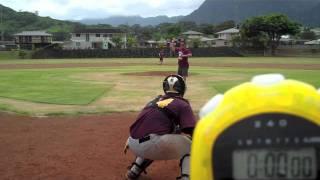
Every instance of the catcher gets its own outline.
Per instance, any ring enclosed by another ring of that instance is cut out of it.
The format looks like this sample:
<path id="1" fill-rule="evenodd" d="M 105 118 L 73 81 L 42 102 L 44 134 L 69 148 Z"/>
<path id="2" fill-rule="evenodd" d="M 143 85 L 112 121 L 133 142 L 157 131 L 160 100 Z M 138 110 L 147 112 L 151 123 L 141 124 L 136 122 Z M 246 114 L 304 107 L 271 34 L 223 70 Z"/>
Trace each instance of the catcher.
<path id="1" fill-rule="evenodd" d="M 163 160 L 180 159 L 181 176 L 176 179 L 189 180 L 189 166 L 191 138 L 196 122 L 192 109 L 189 103 L 183 96 L 186 90 L 186 85 L 183 77 L 176 75 L 168 75 L 163 82 L 163 88 L 165 95 L 161 95 L 152 100 L 146 105 L 138 116 L 136 121 L 130 126 L 130 136 L 127 141 L 124 152 L 129 148 L 137 157 L 129 168 L 126 174 L 126 178 L 130 180 L 138 179 L 141 173 L 145 171 L 148 166 L 155 160 Z"/>

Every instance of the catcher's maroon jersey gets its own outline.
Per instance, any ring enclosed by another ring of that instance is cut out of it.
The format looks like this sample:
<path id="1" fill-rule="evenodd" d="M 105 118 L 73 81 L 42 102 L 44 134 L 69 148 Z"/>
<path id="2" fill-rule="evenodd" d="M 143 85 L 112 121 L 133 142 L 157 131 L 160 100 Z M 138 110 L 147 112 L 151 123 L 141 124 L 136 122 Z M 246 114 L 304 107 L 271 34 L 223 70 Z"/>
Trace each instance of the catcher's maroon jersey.
<path id="1" fill-rule="evenodd" d="M 159 107 L 151 106 L 147 105 L 141 112 L 138 116 L 135 122 L 130 128 L 130 133 L 131 137 L 136 139 L 141 138 L 149 134 L 156 134 L 161 135 L 168 134 L 172 133 L 172 130 L 174 126 L 173 121 L 169 117 L 173 116 L 168 116 L 165 112 L 160 109 L 165 108 L 173 114 L 174 119 L 175 123 L 179 125 L 181 129 L 188 128 L 195 128 L 196 121 L 190 105 L 187 101 L 179 97 L 164 95 L 157 103 Z"/>
<path id="2" fill-rule="evenodd" d="M 189 57 L 182 57 L 182 59 L 178 61 L 179 68 L 180 67 L 189 67 L 188 58 Z M 184 55 L 190 54 L 191 52 L 189 49 L 182 47 L 183 48 L 179 48 L 177 49 L 179 56 Z"/>

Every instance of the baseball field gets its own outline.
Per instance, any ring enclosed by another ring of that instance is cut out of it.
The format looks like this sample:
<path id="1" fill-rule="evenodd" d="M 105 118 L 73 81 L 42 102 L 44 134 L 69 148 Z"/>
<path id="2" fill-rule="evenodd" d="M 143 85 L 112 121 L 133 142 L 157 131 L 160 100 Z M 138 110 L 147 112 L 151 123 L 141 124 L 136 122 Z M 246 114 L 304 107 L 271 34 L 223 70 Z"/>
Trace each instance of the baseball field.
<path id="1" fill-rule="evenodd" d="M 162 81 L 166 75 L 175 73 L 177 68 L 176 59 L 165 59 L 163 65 L 158 65 L 158 58 L 140 59 L 120 59 L 113 59 L 21 60 L 0 60 L 0 179 L 66 179 L 70 180 L 93 179 L 122 179 L 126 169 L 133 157 L 130 153 L 125 155 L 121 152 L 128 133 L 128 128 L 135 118 L 139 110 L 153 97 L 162 93 Z M 300 58 L 288 57 L 284 58 L 260 57 L 244 57 L 242 58 L 190 58 L 190 75 L 187 80 L 187 91 L 185 96 L 190 102 L 196 115 L 203 104 L 217 93 L 222 93 L 236 85 L 250 80 L 253 75 L 268 73 L 282 73 L 288 78 L 305 81 L 320 88 L 320 58 Z M 179 175 L 178 161 L 165 161 L 161 162 L 155 162 L 143 179 L 173 179 Z"/>

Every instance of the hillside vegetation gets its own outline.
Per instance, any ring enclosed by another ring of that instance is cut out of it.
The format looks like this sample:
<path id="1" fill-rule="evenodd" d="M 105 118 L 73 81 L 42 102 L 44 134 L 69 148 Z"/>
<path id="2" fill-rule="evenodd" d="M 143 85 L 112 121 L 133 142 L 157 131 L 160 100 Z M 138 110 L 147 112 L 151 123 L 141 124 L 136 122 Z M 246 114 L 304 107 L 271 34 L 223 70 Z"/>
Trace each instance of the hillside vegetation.
<path id="1" fill-rule="evenodd" d="M 0 7 L 2 11 L 2 22 L 0 30 L 2 30 L 4 34 L 4 40 L 12 40 L 12 35 L 19 32 L 29 30 L 45 30 L 53 34 L 55 40 L 63 40 L 66 36 L 68 34 L 72 31 L 72 29 L 82 24 L 69 21 L 65 21 L 53 19 L 49 17 L 42 17 L 37 15 L 37 13 L 25 12 L 17 12 L 10 8 L 4 6 L 0 4 Z"/>

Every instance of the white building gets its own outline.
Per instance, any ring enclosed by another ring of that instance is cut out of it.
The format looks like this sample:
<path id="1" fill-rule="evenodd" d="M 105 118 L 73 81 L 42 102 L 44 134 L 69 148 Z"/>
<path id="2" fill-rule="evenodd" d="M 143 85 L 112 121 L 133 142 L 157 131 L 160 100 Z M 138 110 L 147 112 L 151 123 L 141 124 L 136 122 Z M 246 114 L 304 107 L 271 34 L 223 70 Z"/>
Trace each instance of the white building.
<path id="1" fill-rule="evenodd" d="M 303 43 L 306 45 L 320 45 L 320 39 L 315 40 L 310 41 Z"/>
<path id="2" fill-rule="evenodd" d="M 126 48 L 126 33 L 123 32 L 119 29 L 84 29 L 82 30 L 78 30 L 72 33 L 71 34 L 71 40 L 68 44 L 67 42 L 64 46 L 64 49 L 107 49 L 119 46 L 121 45 L 121 48 Z M 117 45 L 115 38 L 120 38 L 121 44 Z"/>
<path id="3" fill-rule="evenodd" d="M 315 33 L 316 36 L 320 36 L 320 28 L 314 28 L 310 30 Z"/>
<path id="4" fill-rule="evenodd" d="M 199 45 L 199 47 L 215 47 L 211 45 L 214 43 L 213 42 L 214 39 L 206 37 L 205 36 L 203 33 L 195 31 L 190 31 L 192 30 L 188 31 L 187 31 L 181 34 L 183 37 L 187 42 L 188 46 L 192 45 L 191 46 L 191 47 L 193 46 L 192 43 L 193 41 L 197 41 L 202 42 Z"/>
<path id="5" fill-rule="evenodd" d="M 219 36 L 214 40 L 213 45 L 213 47 L 219 47 L 228 46 L 228 47 L 232 46 L 232 40 L 234 37 L 239 35 L 240 31 L 238 29 L 234 28 L 229 28 L 231 29 L 227 29 L 216 33 L 215 34 Z"/>
<path id="6" fill-rule="evenodd" d="M 197 39 L 198 38 L 199 39 L 203 37 L 203 33 L 194 31 L 188 31 L 181 34 L 186 38 L 184 39 Z"/>
<path id="7" fill-rule="evenodd" d="M 152 40 L 146 40 L 148 41 L 143 41 L 140 43 L 141 47 L 154 48 L 165 47 L 167 42 L 164 40 L 158 40 L 160 41 Z"/>
<path id="8" fill-rule="evenodd" d="M 29 49 L 42 48 L 48 46 L 52 44 L 52 34 L 50 34 L 44 31 L 25 31 L 18 33 L 14 34 L 15 40 L 15 44 L 17 44 L 20 48 L 25 49 Z"/>
<path id="9" fill-rule="evenodd" d="M 188 43 L 192 43 L 192 41 L 197 40 L 198 40 L 202 43 L 198 46 L 203 47 L 224 47 L 228 46 L 228 47 L 232 46 L 232 38 L 235 36 L 239 35 L 239 30 L 235 28 L 230 28 L 232 29 L 227 29 L 223 31 L 217 32 L 218 38 L 205 37 L 203 33 L 194 31 L 189 31 L 182 33 L 183 37 L 187 40 Z"/>
<path id="10" fill-rule="evenodd" d="M 231 29 L 227 29 L 216 33 L 218 35 L 218 39 L 222 39 L 226 40 L 231 41 L 233 37 L 239 35 L 239 31 L 240 32 L 238 29 L 234 28 L 229 28 Z"/>

